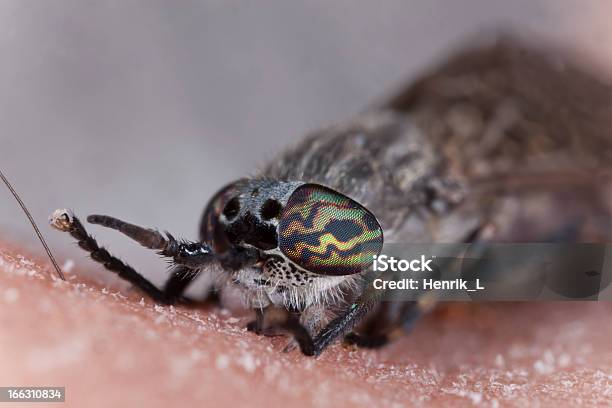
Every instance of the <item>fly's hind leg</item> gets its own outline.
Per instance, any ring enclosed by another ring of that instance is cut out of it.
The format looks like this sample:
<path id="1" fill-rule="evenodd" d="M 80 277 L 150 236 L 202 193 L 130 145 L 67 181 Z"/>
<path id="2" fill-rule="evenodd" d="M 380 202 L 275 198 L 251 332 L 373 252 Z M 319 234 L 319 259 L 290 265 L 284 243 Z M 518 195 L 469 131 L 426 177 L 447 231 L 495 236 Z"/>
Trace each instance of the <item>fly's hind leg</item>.
<path id="1" fill-rule="evenodd" d="M 288 310 L 283 307 L 269 306 L 262 308 L 254 308 L 255 319 L 247 324 L 246 329 L 259 335 L 267 336 L 271 337 L 276 336 L 288 335 L 292 336 L 283 349 L 283 352 L 289 352 L 302 345 L 308 349 L 309 345 L 313 342 L 313 337 L 327 322 L 325 315 L 325 307 L 322 305 L 312 305 L 302 311 L 292 310 Z"/>
<path id="2" fill-rule="evenodd" d="M 322 326 L 324 327 L 313 335 L 309 327 L 315 321 L 302 321 L 300 317 L 300 313 L 285 312 L 285 314 L 279 318 L 269 322 L 270 326 L 285 333 L 292 335 L 294 340 L 298 345 L 303 354 L 310 356 L 317 356 L 325 349 L 336 340 L 341 338 L 353 329 L 376 304 L 379 300 L 375 293 L 368 292 L 359 297 L 355 302 L 351 304 L 334 318 Z M 291 343 L 289 343 L 287 349 L 291 349 Z M 266 314 L 264 321 L 269 318 Z"/>

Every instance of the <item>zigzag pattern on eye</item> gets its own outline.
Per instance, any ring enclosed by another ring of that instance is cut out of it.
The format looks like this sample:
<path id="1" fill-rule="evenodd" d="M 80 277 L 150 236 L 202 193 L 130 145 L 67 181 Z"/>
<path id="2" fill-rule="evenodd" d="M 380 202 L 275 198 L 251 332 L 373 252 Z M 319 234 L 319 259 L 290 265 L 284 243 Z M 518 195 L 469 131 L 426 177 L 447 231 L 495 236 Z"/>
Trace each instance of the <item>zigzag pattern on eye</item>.
<path id="1" fill-rule="evenodd" d="M 324 270 L 332 267 L 352 270 L 360 270 L 370 262 L 376 251 L 364 249 L 364 245 L 376 245 L 380 243 L 382 236 L 380 229 L 367 222 L 371 215 L 347 198 L 337 195 L 318 190 L 313 190 L 301 195 L 296 203 L 290 203 L 286 209 L 280 233 L 283 243 L 284 249 L 292 258 L 301 260 L 300 264 L 314 270 Z"/>
<path id="2" fill-rule="evenodd" d="M 327 249 L 326 253 L 322 255 L 314 254 L 307 248 L 302 249 L 300 253 L 300 257 L 308 261 L 308 266 L 314 270 L 329 268 L 343 269 L 352 270 L 356 268 L 361 269 L 365 266 L 369 265 L 372 260 L 373 255 L 375 255 L 379 252 L 372 250 L 364 250 L 360 245 L 350 252 L 345 251 L 343 252 L 336 250 L 336 248 L 330 245 Z"/>
<path id="3" fill-rule="evenodd" d="M 286 248 L 300 254 L 304 249 L 310 249 L 312 253 L 320 256 L 324 256 L 329 253 L 330 246 L 333 246 L 340 254 L 350 255 L 354 251 L 356 247 L 370 243 L 376 243 L 381 235 L 379 231 L 364 231 L 365 227 L 355 220 L 353 220 L 358 227 L 362 228 L 362 232 L 358 235 L 347 241 L 340 240 L 334 233 L 338 234 L 338 231 L 333 231 L 322 233 L 310 233 L 302 234 L 298 233 L 290 234 L 282 234 L 281 236 L 287 239 L 293 248 Z"/>

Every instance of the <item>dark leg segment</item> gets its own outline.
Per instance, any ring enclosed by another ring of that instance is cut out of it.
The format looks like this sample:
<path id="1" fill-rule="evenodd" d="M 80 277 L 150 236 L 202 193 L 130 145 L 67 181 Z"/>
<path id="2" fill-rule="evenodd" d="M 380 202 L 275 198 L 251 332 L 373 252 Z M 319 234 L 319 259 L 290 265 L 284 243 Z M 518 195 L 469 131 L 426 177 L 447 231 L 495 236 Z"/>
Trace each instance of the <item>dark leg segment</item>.
<path id="1" fill-rule="evenodd" d="M 172 270 L 170 278 L 165 283 L 163 288 L 163 292 L 167 298 L 174 299 L 179 299 L 183 294 L 189 285 L 194 279 L 197 275 L 197 272 L 190 269 L 184 266 L 177 266 Z"/>
<path id="2" fill-rule="evenodd" d="M 255 320 L 249 322 L 246 327 L 248 331 L 253 332 L 257 334 L 261 334 L 263 333 L 264 325 L 264 310 L 259 308 L 255 308 L 254 311 L 256 316 Z"/>
<path id="3" fill-rule="evenodd" d="M 362 319 L 378 302 L 378 295 L 372 290 L 366 292 L 342 314 L 334 319 L 313 338 L 308 331 L 299 321 L 298 317 L 290 317 L 280 325 L 282 329 L 292 334 L 298 343 L 303 354 L 310 356 L 317 356 L 328 346 L 335 340 L 340 338 L 352 330 Z"/>
<path id="4" fill-rule="evenodd" d="M 361 335 L 351 332 L 364 318 L 367 314 L 380 304 L 380 292 L 368 287 L 364 293 L 343 313 L 331 321 L 313 338 L 299 320 L 299 316 L 291 315 L 283 322 L 278 325 L 283 330 L 293 335 L 298 343 L 303 354 L 311 356 L 317 356 L 334 341 L 344 336 L 347 342 L 361 347 L 374 348 L 382 346 L 400 333 L 409 330 L 422 313 L 420 306 L 417 302 L 408 302 L 404 303 L 394 302 L 387 305 L 392 312 L 383 317 L 389 320 L 386 328 L 379 327 L 377 330 Z M 376 315 L 371 318 L 377 320 L 381 311 L 376 311 Z M 383 306 L 383 312 L 387 306 Z"/>

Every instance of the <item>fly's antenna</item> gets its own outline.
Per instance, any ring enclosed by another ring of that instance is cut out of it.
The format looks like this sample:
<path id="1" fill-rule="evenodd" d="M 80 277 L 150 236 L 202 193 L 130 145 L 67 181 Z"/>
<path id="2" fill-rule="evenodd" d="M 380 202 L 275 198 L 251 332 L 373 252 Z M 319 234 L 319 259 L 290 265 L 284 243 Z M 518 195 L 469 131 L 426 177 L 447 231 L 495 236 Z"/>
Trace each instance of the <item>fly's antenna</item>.
<path id="1" fill-rule="evenodd" d="M 19 204 L 21 208 L 29 220 L 46 252 L 54 267 L 59 277 L 63 280 L 66 280 L 58 264 L 52 254 L 51 251 L 38 227 L 29 211 L 13 187 L 5 176 L 0 169 L 0 177 L 5 184 L 13 195 Z"/>

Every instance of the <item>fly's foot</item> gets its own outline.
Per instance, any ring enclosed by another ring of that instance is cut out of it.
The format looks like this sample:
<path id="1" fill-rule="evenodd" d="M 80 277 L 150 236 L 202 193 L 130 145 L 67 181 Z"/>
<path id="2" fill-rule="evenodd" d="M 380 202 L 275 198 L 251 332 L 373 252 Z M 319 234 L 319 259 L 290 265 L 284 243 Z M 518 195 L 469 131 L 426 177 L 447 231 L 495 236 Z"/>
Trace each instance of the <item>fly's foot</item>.
<path id="1" fill-rule="evenodd" d="M 49 222 L 51 226 L 61 231 L 65 232 L 69 232 L 73 228 L 74 222 L 74 213 L 67 209 L 58 209 L 53 212 L 49 219 Z"/>

